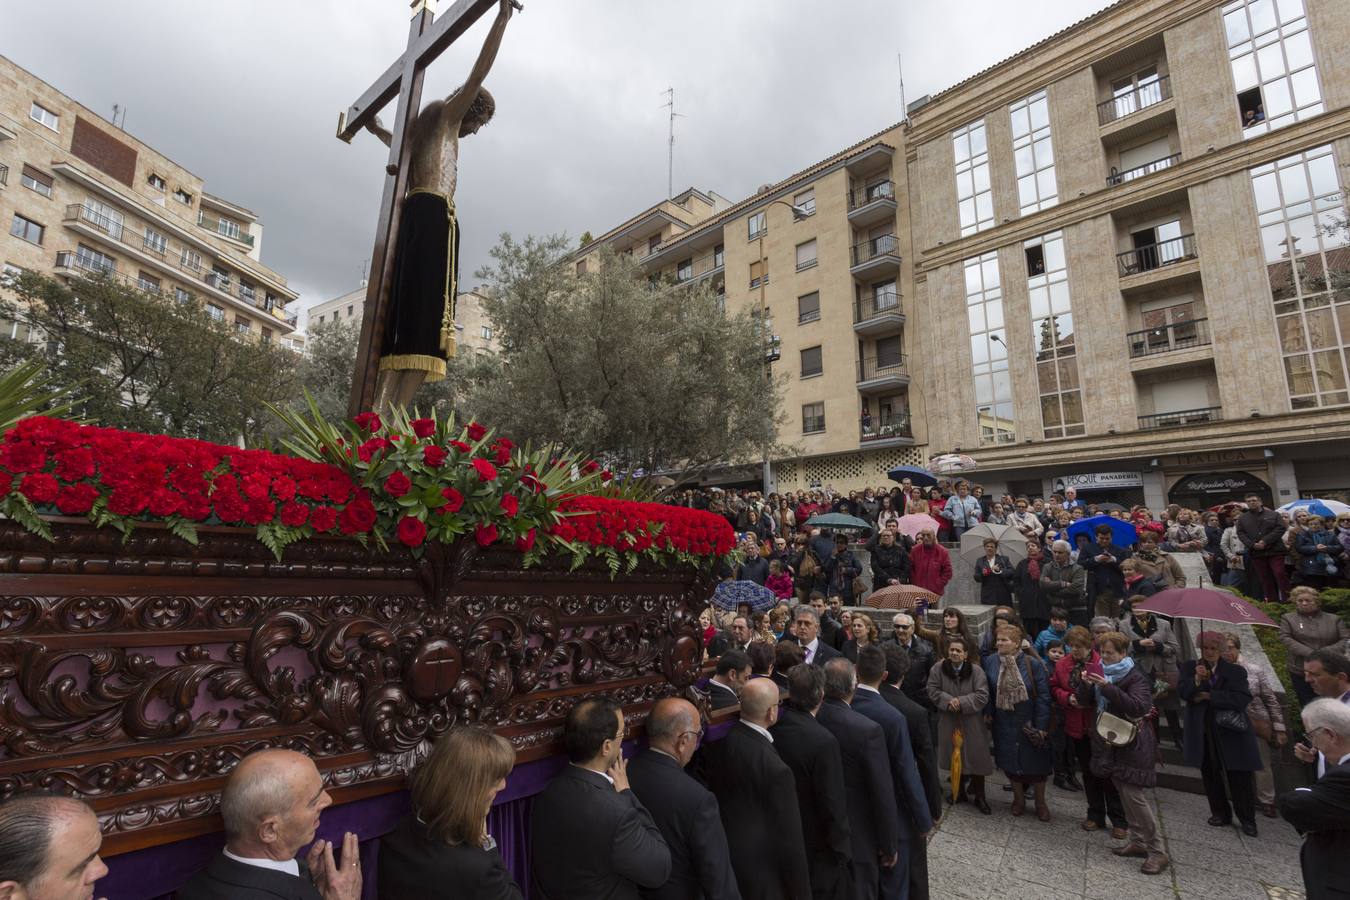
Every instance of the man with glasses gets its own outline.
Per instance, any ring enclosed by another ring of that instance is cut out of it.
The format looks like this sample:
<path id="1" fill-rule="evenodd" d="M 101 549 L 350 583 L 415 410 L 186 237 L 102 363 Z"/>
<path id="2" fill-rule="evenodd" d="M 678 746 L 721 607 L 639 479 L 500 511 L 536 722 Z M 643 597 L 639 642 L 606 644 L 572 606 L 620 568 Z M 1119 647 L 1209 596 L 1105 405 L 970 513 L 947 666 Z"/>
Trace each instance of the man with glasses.
<path id="1" fill-rule="evenodd" d="M 1305 660 L 1303 676 L 1317 698 L 1335 700 L 1350 709 L 1350 659 L 1333 647 L 1325 647 L 1315 651 Z M 1328 757 L 1316 749 L 1314 742 L 1295 744 L 1294 754 L 1301 761 L 1307 763 L 1316 762 L 1318 778 L 1322 776 L 1328 768 Z"/>
<path id="2" fill-rule="evenodd" d="M 931 702 L 928 698 L 926 689 L 928 674 L 934 662 L 934 649 L 931 643 L 916 634 L 916 624 L 912 615 L 901 612 L 892 617 L 893 637 L 882 643 L 883 652 L 888 646 L 895 646 L 901 650 L 909 657 L 910 665 L 901 688 L 908 697 L 925 708 L 931 708 Z"/>
<path id="3" fill-rule="evenodd" d="M 1321 698 L 1303 708 L 1302 716 L 1309 740 L 1328 762 L 1327 770 L 1311 788 L 1300 788 L 1280 796 L 1277 801 L 1280 814 L 1304 836 L 1300 857 L 1307 896 L 1310 900 L 1343 896 L 1345 887 L 1350 884 L 1350 707 L 1329 698 Z"/>
<path id="4" fill-rule="evenodd" d="M 814 607 L 814 602 L 812 606 L 798 606 L 794 612 L 794 624 L 796 639 L 803 651 L 806 663 L 820 665 L 832 659 L 842 657 L 841 653 L 820 639 L 820 614 Z"/>
<path id="5" fill-rule="evenodd" d="M 1020 498 L 1015 503 L 1015 508 L 1009 517 L 1008 522 L 1015 527 L 1027 538 L 1038 538 L 1044 531 L 1044 526 L 1036 515 L 1029 508 L 1027 498 Z"/>
<path id="6" fill-rule="evenodd" d="M 689 701 L 669 697 L 654 705 L 645 725 L 649 748 L 634 757 L 627 767 L 630 788 L 651 815 L 670 849 L 671 863 L 670 876 L 662 886 L 644 892 L 642 896 L 656 900 L 678 900 L 699 895 L 710 900 L 739 900 L 729 849 L 716 796 L 684 772 L 701 743 L 703 731 L 698 711 Z"/>

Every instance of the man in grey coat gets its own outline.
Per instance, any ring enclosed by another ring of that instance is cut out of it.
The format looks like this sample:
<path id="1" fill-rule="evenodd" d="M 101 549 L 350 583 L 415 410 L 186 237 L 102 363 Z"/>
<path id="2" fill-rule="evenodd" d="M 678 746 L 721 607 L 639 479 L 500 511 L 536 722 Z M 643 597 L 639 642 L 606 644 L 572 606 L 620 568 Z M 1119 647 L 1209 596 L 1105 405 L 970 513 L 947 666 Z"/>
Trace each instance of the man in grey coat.
<path id="1" fill-rule="evenodd" d="M 1088 625 L 1090 611 L 1087 606 L 1086 589 L 1086 572 L 1082 567 L 1070 560 L 1071 548 L 1067 541 L 1058 540 L 1052 543 L 1052 561 L 1041 568 L 1040 586 L 1052 607 L 1059 606 L 1068 612 L 1070 625 Z"/>

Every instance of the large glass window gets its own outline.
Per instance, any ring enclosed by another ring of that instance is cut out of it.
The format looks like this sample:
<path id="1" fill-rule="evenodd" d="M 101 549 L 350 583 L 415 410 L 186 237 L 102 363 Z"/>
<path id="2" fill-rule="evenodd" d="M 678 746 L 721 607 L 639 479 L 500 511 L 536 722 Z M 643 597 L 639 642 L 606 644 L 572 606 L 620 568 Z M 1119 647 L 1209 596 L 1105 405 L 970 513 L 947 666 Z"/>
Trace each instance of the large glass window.
<path id="1" fill-rule="evenodd" d="M 818 402 L 802 405 L 802 430 L 804 434 L 821 432 L 825 431 L 825 421 L 824 402 Z"/>
<path id="2" fill-rule="evenodd" d="M 981 119 L 952 133 L 961 236 L 966 236 L 992 226 L 994 221 L 985 120 Z"/>
<path id="3" fill-rule="evenodd" d="M 1246 138 L 1319 114 L 1324 110 L 1303 0 L 1235 0 L 1223 6 L 1222 11 L 1239 111 Z"/>
<path id="4" fill-rule="evenodd" d="M 1346 363 L 1350 345 L 1350 238 L 1347 232 L 1344 198 L 1331 145 L 1323 145 L 1250 170 L 1288 391 L 1293 410 L 1350 403 Z"/>
<path id="5" fill-rule="evenodd" d="M 964 260 L 966 298 L 976 400 L 976 411 L 982 445 L 1016 442 L 1016 433 L 999 267 L 996 251 Z"/>
<path id="6" fill-rule="evenodd" d="M 1025 215 L 1057 204 L 1058 197 L 1046 91 L 1042 90 L 1010 106 L 1011 122 L 1020 214 Z"/>
<path id="7" fill-rule="evenodd" d="M 1046 439 L 1085 434 L 1081 394 L 1076 361 L 1076 346 L 1063 233 L 1058 231 L 1024 242 L 1024 249 L 1028 265 L 1028 288 L 1042 420 L 1043 435 Z"/>

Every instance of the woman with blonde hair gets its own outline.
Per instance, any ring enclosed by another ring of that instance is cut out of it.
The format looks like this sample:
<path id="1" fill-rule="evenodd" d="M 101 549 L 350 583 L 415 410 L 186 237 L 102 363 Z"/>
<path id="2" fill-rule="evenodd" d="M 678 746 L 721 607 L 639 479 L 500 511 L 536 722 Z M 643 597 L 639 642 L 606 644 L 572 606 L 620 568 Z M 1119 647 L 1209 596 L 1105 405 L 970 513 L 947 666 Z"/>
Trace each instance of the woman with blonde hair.
<path id="1" fill-rule="evenodd" d="M 879 629 L 870 615 L 860 612 L 853 612 L 849 625 L 849 637 L 845 640 L 842 651 L 849 660 L 856 663 L 858 656 L 858 652 L 862 647 L 879 643 Z"/>
<path id="2" fill-rule="evenodd" d="M 412 810 L 389 835 L 381 839 L 378 872 L 378 895 L 381 900 L 402 900 L 409 897 L 446 898 L 472 897 L 476 900 L 522 900 L 522 892 L 505 869 L 494 838 L 487 831 L 487 817 L 497 794 L 504 788 L 516 756 L 508 740 L 477 726 L 456 726 L 440 738 L 410 779 Z"/>

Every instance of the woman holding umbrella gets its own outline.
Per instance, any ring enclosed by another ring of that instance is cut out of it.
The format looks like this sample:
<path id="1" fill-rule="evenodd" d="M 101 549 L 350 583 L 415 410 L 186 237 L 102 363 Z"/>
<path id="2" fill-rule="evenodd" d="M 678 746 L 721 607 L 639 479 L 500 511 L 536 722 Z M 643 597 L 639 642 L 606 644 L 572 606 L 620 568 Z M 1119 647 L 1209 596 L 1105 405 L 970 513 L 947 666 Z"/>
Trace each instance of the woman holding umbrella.
<path id="1" fill-rule="evenodd" d="M 1184 758 L 1186 765 L 1200 768 L 1211 812 L 1208 824 L 1217 827 L 1229 826 L 1235 813 L 1245 834 L 1254 838 L 1258 833 L 1255 816 L 1254 772 L 1260 768 L 1261 762 L 1255 735 L 1246 712 L 1252 700 L 1245 669 L 1221 658 L 1227 638 L 1220 632 L 1209 631 L 1199 634 L 1200 660 L 1184 660 L 1179 667 L 1179 692 L 1185 704 Z"/>
<path id="2" fill-rule="evenodd" d="M 990 538 L 983 542 L 984 556 L 975 564 L 974 579 L 981 584 L 980 602 L 984 605 L 1010 605 L 1012 597 L 1012 586 L 1016 572 L 1008 558 L 998 552 L 999 542 Z"/>
<path id="3" fill-rule="evenodd" d="M 1048 822 L 1052 818 L 1045 799 L 1046 781 L 1053 768 L 1052 752 L 1048 739 L 1051 700 L 1046 668 L 1038 658 L 1023 651 L 1024 632 L 1018 625 L 1006 624 L 999 628 L 995 644 L 996 652 L 983 661 L 992 698 L 992 725 L 996 762 L 1012 782 L 1014 796 L 1011 811 L 1014 816 L 1022 816 L 1025 806 L 1025 789 L 1028 784 L 1034 788 L 1036 816 L 1041 822 Z"/>
<path id="4" fill-rule="evenodd" d="M 989 685 L 985 675 L 969 659 L 974 647 L 964 637 L 954 636 L 947 639 L 943 661 L 930 670 L 927 683 L 927 695 L 938 714 L 938 765 L 951 773 L 951 803 L 962 802 L 966 793 L 964 783 L 968 778 L 974 805 L 985 816 L 991 813 L 985 794 L 985 778 L 993 773 L 993 760 L 989 753 L 989 734 L 985 724 L 985 712 L 990 696 Z"/>

